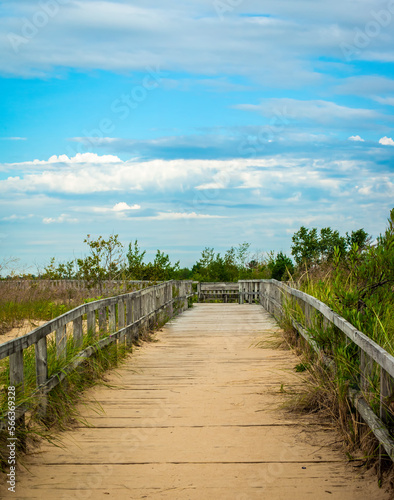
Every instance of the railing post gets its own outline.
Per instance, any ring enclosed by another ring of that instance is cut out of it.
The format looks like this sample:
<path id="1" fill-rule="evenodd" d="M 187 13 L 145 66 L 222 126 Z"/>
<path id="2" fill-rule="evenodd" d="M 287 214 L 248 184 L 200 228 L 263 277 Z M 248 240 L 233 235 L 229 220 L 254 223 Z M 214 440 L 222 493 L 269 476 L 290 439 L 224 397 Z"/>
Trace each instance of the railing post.
<path id="1" fill-rule="evenodd" d="M 87 313 L 87 327 L 88 333 L 93 337 L 91 338 L 95 338 L 96 334 L 96 311 L 94 310 L 89 310 Z"/>
<path id="2" fill-rule="evenodd" d="M 105 307 L 100 307 L 98 311 L 98 317 L 99 331 L 100 335 L 105 334 L 107 331 L 107 322 L 106 311 L 106 307 L 104 306 Z"/>
<path id="3" fill-rule="evenodd" d="M 46 336 L 41 339 L 35 344 L 36 375 L 36 386 L 38 387 L 46 382 L 48 378 L 47 346 L 47 340 Z M 39 398 L 40 398 L 38 414 L 43 420 L 46 416 L 47 408 L 47 394 L 40 394 Z"/>
<path id="4" fill-rule="evenodd" d="M 132 306 L 132 301 L 131 297 L 129 297 L 127 298 L 126 309 L 126 322 L 127 326 L 131 325 L 133 321 Z"/>
<path id="5" fill-rule="evenodd" d="M 56 332 L 55 336 L 56 340 L 56 354 L 57 358 L 64 358 L 66 357 L 67 349 L 67 338 L 66 325 L 64 325 L 57 329 Z"/>
<path id="6" fill-rule="evenodd" d="M 24 376 L 23 353 L 23 348 L 22 350 L 17 351 L 9 356 L 10 384 L 10 386 L 15 388 L 16 403 L 15 406 L 19 403 L 18 399 L 22 399 L 24 394 Z M 25 414 L 15 420 L 15 428 L 23 432 L 25 426 Z M 25 437 L 22 433 L 22 435 L 18 440 L 21 446 L 21 448 L 24 452 L 26 449 L 26 442 Z"/>
<path id="7" fill-rule="evenodd" d="M 125 305 L 124 300 L 120 300 L 118 303 L 118 327 L 119 329 L 123 329 L 125 326 Z"/>
<path id="8" fill-rule="evenodd" d="M 392 423 L 389 421 L 393 419 L 392 414 L 389 410 L 390 400 L 392 398 L 394 390 L 394 382 L 391 376 L 381 367 L 380 370 L 380 418 L 386 425 Z M 386 455 L 384 448 L 380 443 L 379 450 L 379 474 L 381 477 L 382 471 L 382 463 Z"/>
<path id="9" fill-rule="evenodd" d="M 117 305 L 113 304 L 108 307 L 108 313 L 109 333 L 114 333 L 116 330 L 116 306 Z"/>
<path id="10" fill-rule="evenodd" d="M 79 348 L 82 347 L 83 343 L 83 333 L 82 320 L 82 316 L 77 317 L 73 322 L 73 335 L 74 345 Z"/>
<path id="11" fill-rule="evenodd" d="M 372 372 L 373 365 L 373 361 L 365 352 L 365 351 L 360 348 L 360 388 L 365 397 L 370 389 L 370 379 Z"/>

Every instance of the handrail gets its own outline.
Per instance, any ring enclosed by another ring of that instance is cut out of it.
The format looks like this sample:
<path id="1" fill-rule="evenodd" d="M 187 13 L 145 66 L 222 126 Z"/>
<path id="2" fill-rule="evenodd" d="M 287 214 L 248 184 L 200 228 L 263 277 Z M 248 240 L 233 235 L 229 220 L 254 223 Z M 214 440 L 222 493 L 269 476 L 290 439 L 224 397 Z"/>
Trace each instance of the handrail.
<path id="1" fill-rule="evenodd" d="M 303 325 L 295 318 L 291 318 L 293 326 L 321 357 L 324 364 L 329 367 L 333 367 L 333 360 L 324 353 L 310 335 L 307 329 L 312 329 L 318 313 L 323 317 L 319 318 L 327 327 L 327 322 L 333 324 L 360 348 L 360 371 L 359 382 L 360 390 L 349 388 L 348 393 L 348 399 L 353 404 L 385 450 L 390 458 L 394 462 L 394 440 L 386 426 L 390 420 L 387 403 L 394 394 L 394 357 L 369 337 L 360 331 L 318 299 L 278 281 L 272 280 L 239 280 L 239 289 L 240 303 L 253 303 L 257 301 L 268 311 L 278 318 L 284 316 L 285 304 L 292 300 L 296 300 L 303 311 Z M 372 360 L 376 362 L 380 368 L 380 401 L 379 416 L 376 415 L 365 399 L 364 395 L 369 393 L 370 385 L 370 376 L 372 372 Z"/>
<path id="2" fill-rule="evenodd" d="M 192 281 L 179 281 L 171 280 L 140 290 L 84 304 L 50 321 L 21 337 L 11 340 L 0 345 L 0 360 L 9 357 L 10 370 L 9 374 L 10 386 L 16 386 L 20 399 L 24 392 L 24 378 L 23 351 L 29 347 L 35 345 L 36 389 L 35 394 L 40 394 L 42 401 L 42 406 L 45 413 L 45 395 L 63 380 L 67 374 L 78 366 L 88 357 L 98 350 L 118 340 L 124 340 L 128 346 L 137 338 L 142 327 L 148 327 L 161 315 L 163 320 L 164 312 L 167 318 L 171 318 L 175 312 L 181 312 L 188 308 L 187 300 L 192 294 Z M 83 351 L 79 351 L 73 359 L 61 372 L 48 377 L 47 354 L 47 337 L 55 331 L 56 351 L 56 357 L 65 356 L 67 345 L 67 324 L 72 324 L 72 333 L 74 345 L 82 348 L 84 332 L 89 331 L 97 341 Z M 16 412 L 19 419 L 24 419 L 24 415 L 29 408 L 23 404 L 18 407 Z M 104 338 L 98 339 L 97 325 L 101 333 L 109 333 Z M 0 429 L 4 428 L 7 424 L 3 416 L 0 420 Z M 86 324 L 83 328 L 83 318 L 86 314 Z M 23 421 L 18 422 L 23 426 Z"/>

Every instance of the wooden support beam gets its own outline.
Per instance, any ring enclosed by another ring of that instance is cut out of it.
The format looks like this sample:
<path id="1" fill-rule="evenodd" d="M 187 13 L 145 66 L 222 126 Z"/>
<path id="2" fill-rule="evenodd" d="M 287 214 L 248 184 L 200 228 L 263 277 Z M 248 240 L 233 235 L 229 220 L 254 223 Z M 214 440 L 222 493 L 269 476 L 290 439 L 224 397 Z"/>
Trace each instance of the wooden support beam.
<path id="1" fill-rule="evenodd" d="M 82 315 L 74 320 L 73 321 L 73 336 L 74 346 L 80 348 L 82 347 L 83 343 L 83 328 Z"/>

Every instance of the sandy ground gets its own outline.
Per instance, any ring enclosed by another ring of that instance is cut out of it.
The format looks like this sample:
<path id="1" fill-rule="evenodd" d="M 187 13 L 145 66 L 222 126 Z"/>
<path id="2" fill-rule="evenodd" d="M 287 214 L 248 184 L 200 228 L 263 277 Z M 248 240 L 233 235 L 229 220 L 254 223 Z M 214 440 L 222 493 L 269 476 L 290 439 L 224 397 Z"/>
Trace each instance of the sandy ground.
<path id="1" fill-rule="evenodd" d="M 17 338 L 27 334 L 36 328 L 46 323 L 46 321 L 38 320 L 33 322 L 26 319 L 20 327 L 14 328 L 5 333 L 0 336 L 0 344 L 4 343 L 15 338 Z"/>
<path id="2" fill-rule="evenodd" d="M 128 499 L 241 500 L 264 499 L 270 500 L 333 499 L 388 500 L 391 496 L 377 487 L 377 480 L 346 462 L 340 437 L 330 426 L 314 417 L 303 417 L 286 412 L 282 407 L 291 392 L 299 390 L 303 383 L 302 377 L 293 370 L 299 360 L 292 352 L 275 349 L 261 349 L 255 344 L 268 339 L 279 330 L 272 318 L 259 306 L 230 304 L 198 304 L 167 325 L 157 335 L 158 342 L 145 345 L 137 350 L 122 367 L 108 376 L 111 387 L 98 386 L 86 392 L 86 401 L 92 405 L 81 408 L 91 427 L 79 426 L 61 434 L 63 448 L 46 444 L 23 461 L 28 470 L 17 470 L 16 493 L 9 493 L 4 487 L 0 492 L 1 498 L 58 500 L 79 499 Z M 97 413 L 97 403 L 103 410 Z"/>

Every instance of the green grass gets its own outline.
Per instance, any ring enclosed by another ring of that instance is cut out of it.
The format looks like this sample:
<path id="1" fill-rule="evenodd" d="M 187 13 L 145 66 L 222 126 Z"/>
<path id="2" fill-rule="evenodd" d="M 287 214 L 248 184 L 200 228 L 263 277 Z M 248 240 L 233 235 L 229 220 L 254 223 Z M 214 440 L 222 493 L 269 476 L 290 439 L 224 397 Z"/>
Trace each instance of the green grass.
<path id="1" fill-rule="evenodd" d="M 291 325 L 291 319 L 298 321 L 301 325 L 305 325 L 305 315 L 300 304 L 294 298 L 286 301 L 283 325 L 286 337 L 301 358 L 294 370 L 303 373 L 306 388 L 302 395 L 296 396 L 291 403 L 292 408 L 306 412 L 316 412 L 334 421 L 341 432 L 348 447 L 349 453 L 361 453 L 366 465 L 376 465 L 379 455 L 378 443 L 367 426 L 362 421 L 347 399 L 348 387 L 361 390 L 359 347 L 352 342 L 337 327 L 324 321 L 322 315 L 316 311 L 307 328 L 308 333 L 326 357 L 332 360 L 331 369 L 327 368 L 302 337 L 297 334 Z M 374 294 L 365 298 L 363 307 L 359 307 L 358 299 L 359 293 L 356 282 L 342 274 L 339 279 L 334 270 L 330 269 L 322 275 L 320 270 L 320 276 L 308 275 L 299 288 L 306 293 L 319 299 L 394 356 L 394 319 L 392 313 L 394 299 L 390 285 L 379 287 Z M 375 413 L 379 416 L 380 396 L 380 367 L 373 361 L 369 379 L 369 388 L 363 395 Z M 389 430 L 394 431 L 394 413 L 387 407 L 392 416 L 388 424 Z M 391 470 L 392 464 L 390 460 L 387 465 L 387 470 Z"/>

